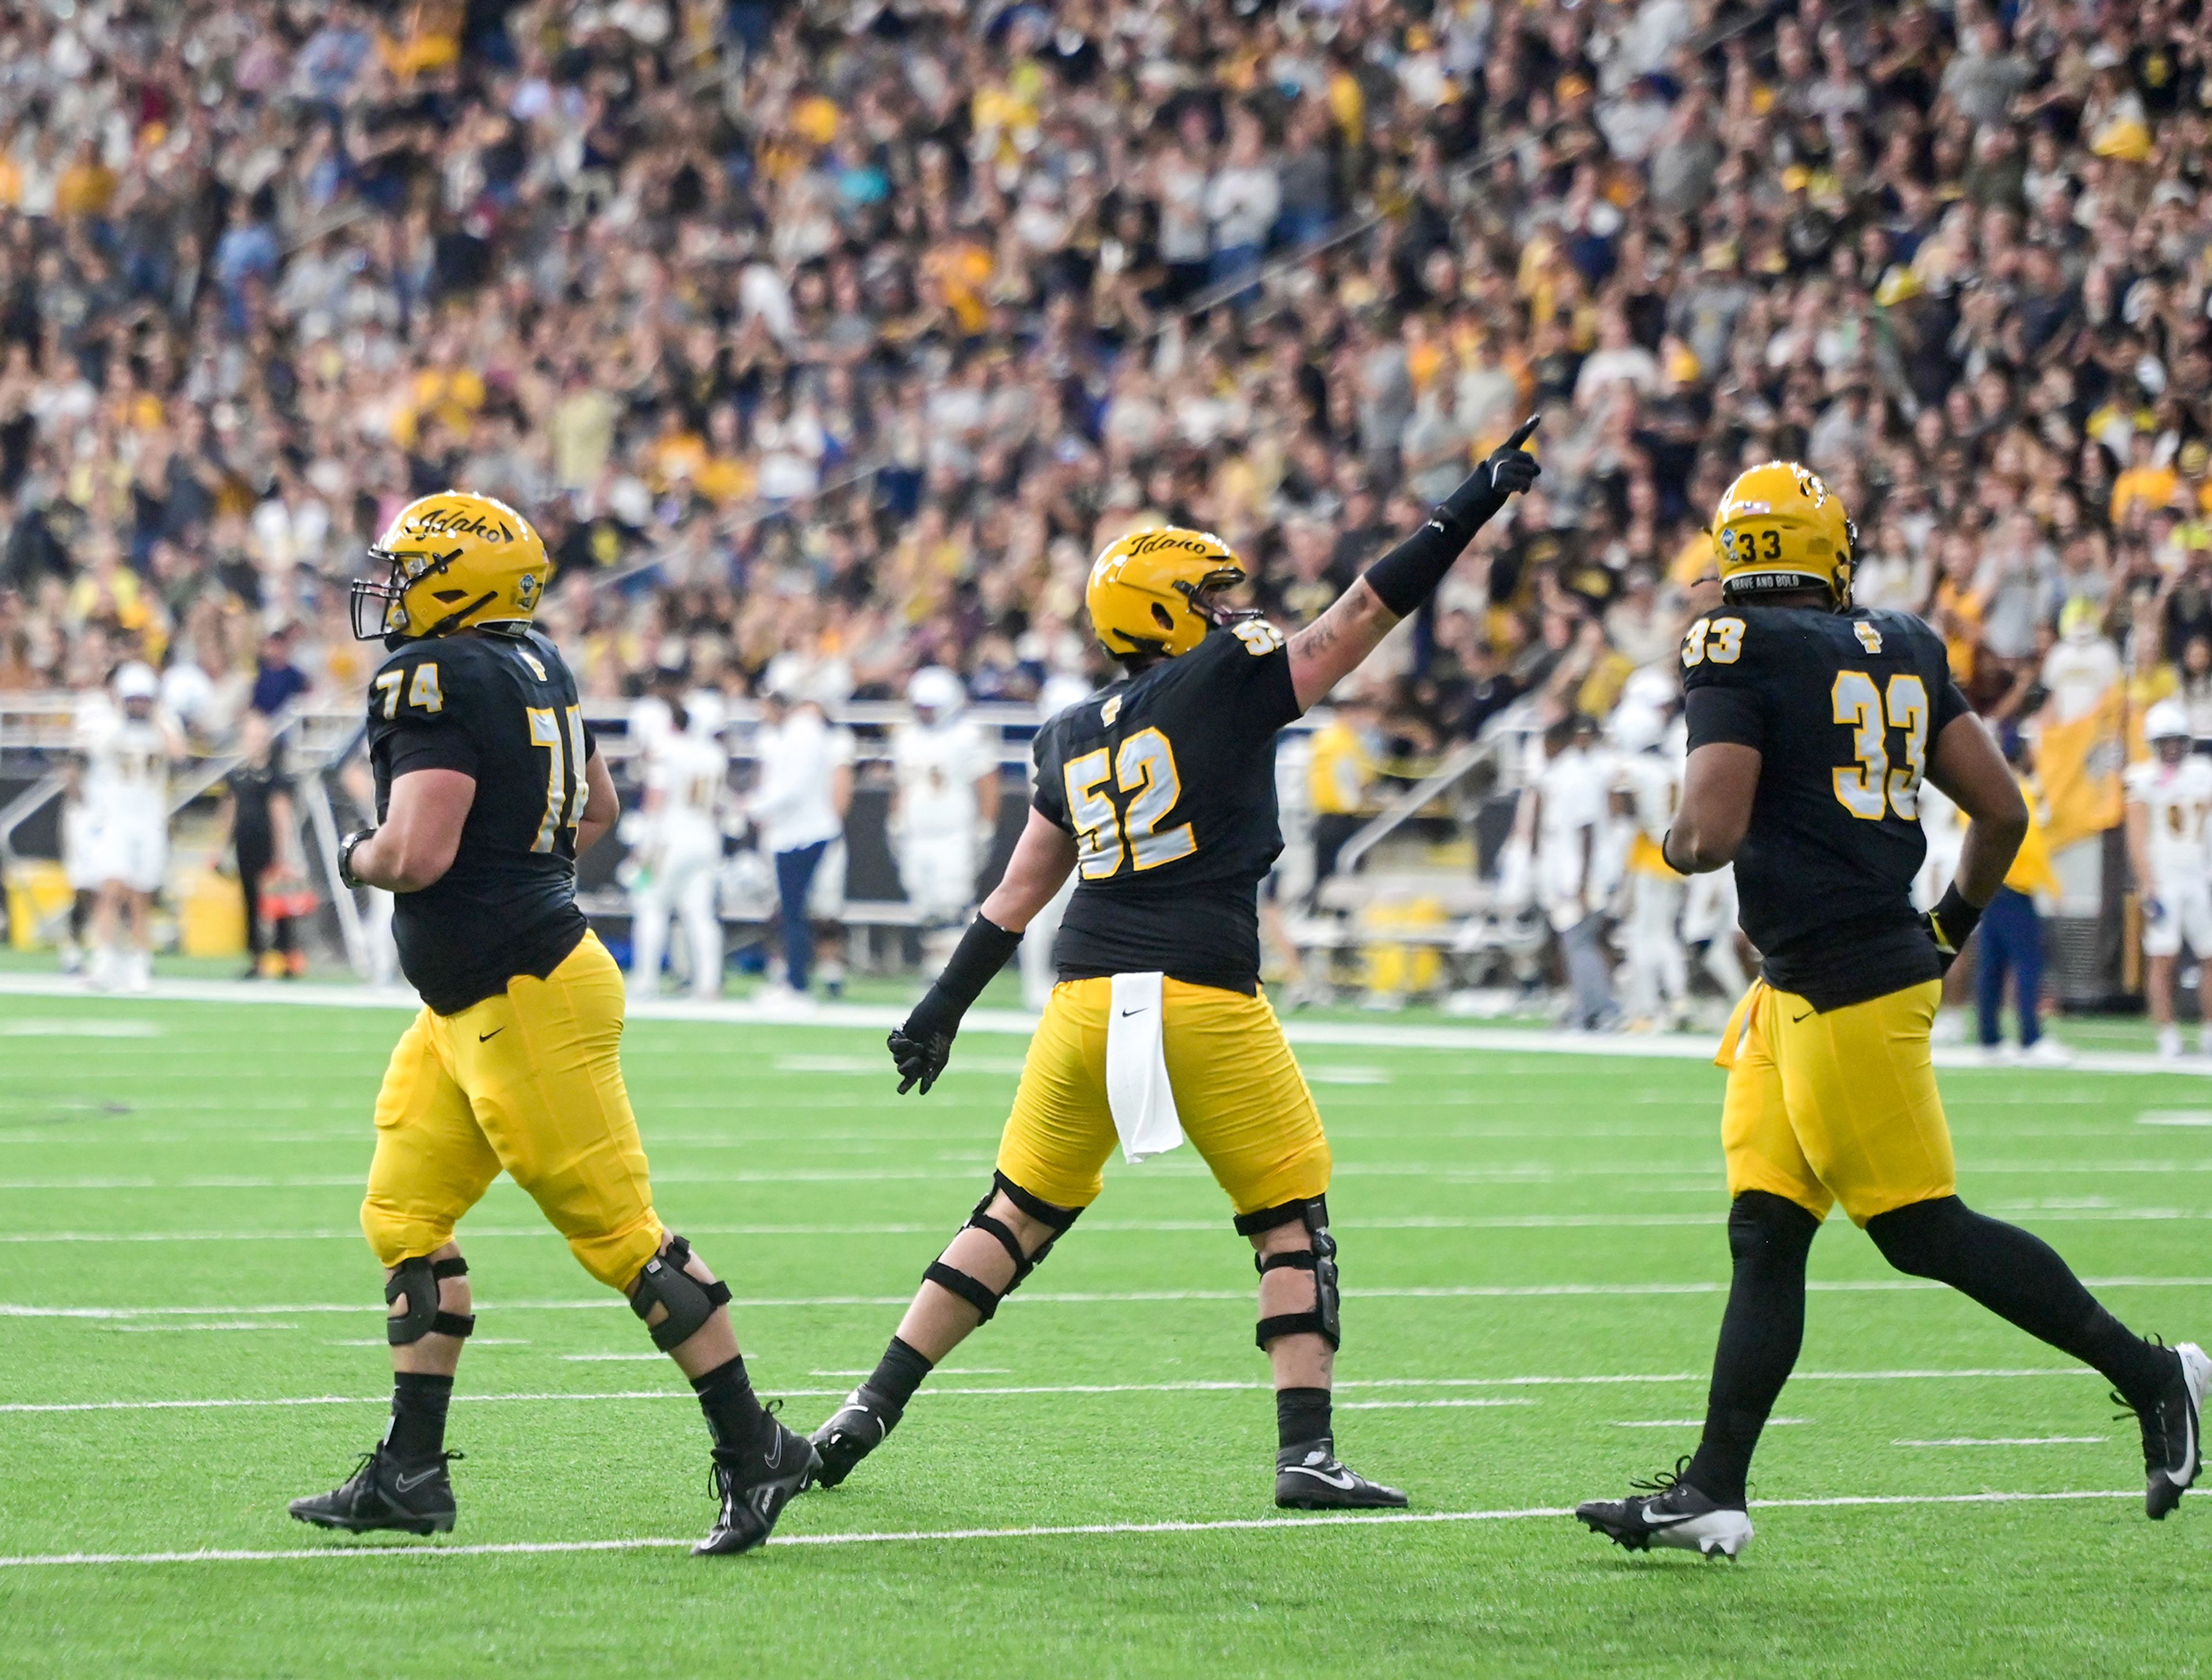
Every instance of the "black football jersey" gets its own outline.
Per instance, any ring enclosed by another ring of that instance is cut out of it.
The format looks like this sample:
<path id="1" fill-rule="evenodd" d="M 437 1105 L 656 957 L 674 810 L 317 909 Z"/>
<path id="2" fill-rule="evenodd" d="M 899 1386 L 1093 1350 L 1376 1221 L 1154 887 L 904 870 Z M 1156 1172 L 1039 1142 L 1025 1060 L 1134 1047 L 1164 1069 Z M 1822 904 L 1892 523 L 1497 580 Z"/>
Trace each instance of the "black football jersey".
<path id="1" fill-rule="evenodd" d="M 533 630 L 517 635 L 477 632 L 407 642 L 387 658 L 369 686 L 368 736 L 380 822 L 385 818 L 392 780 L 414 770 L 446 767 L 473 777 L 477 788 L 453 865 L 435 883 L 396 897 L 393 929 L 403 971 L 432 1010 L 448 1016 L 504 991 L 514 976 L 548 974 L 580 943 L 587 924 L 574 902 L 575 838 L 587 798 L 585 768 L 595 743 L 583 721 L 574 681 L 552 642 Z"/>
<path id="2" fill-rule="evenodd" d="M 1761 954 L 1765 978 L 1826 1010 L 1937 977 L 1936 949 L 1920 928 L 1909 892 L 1927 851 L 1917 802 L 1932 743 L 1969 706 L 1951 677 L 1943 641 L 1920 619 L 1897 611 L 1731 605 L 1691 625 L 1681 646 L 1689 748 L 1722 741 L 1755 747 L 1763 755 L 1753 816 L 1735 865 L 1743 932 Z"/>
<path id="3" fill-rule="evenodd" d="M 1063 979 L 1155 971 L 1187 981 L 1253 994 L 1258 985 L 1257 889 L 1282 848 L 1274 778 L 1274 737 L 1299 713 L 1283 635 L 1265 621 L 1249 620 L 1208 634 L 1200 645 L 1056 715 L 1036 740 L 1036 809 L 1078 840 L 1078 885 L 1067 906 L 1054 954 Z"/>

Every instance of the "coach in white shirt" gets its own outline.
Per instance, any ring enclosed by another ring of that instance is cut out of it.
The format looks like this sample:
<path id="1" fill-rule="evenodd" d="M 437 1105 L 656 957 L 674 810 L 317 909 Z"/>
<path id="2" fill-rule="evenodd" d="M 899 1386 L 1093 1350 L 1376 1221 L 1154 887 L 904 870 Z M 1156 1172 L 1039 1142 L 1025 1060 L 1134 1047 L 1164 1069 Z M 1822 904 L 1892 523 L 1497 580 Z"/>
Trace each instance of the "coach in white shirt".
<path id="1" fill-rule="evenodd" d="M 843 833 L 835 795 L 842 761 L 825 715 L 818 705 L 771 688 L 763 694 L 764 719 L 756 736 L 760 778 L 748 809 L 760 832 L 761 846 L 772 854 L 778 888 L 787 985 L 794 994 L 805 995 L 811 977 L 812 946 L 807 911 L 810 886 L 828 848 Z"/>

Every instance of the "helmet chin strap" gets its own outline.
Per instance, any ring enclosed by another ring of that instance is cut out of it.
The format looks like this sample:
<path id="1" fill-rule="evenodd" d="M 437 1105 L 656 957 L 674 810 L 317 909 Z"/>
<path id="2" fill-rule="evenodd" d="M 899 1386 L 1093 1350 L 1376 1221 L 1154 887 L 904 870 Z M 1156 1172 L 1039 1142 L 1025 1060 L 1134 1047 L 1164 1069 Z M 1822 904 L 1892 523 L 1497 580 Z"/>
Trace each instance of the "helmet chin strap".
<path id="1" fill-rule="evenodd" d="M 423 637 L 431 638 L 451 634 L 460 626 L 464 620 L 496 598 L 496 591 L 488 591 L 474 601 L 449 613 L 422 632 Z"/>

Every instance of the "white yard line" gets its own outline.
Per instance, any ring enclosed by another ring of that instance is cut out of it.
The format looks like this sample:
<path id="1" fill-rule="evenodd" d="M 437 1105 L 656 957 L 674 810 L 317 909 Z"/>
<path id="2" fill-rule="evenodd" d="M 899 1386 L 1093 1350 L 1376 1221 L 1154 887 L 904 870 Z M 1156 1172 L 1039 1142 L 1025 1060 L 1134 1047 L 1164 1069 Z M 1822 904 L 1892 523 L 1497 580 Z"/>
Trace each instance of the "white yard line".
<path id="1" fill-rule="evenodd" d="M 1680 1283 L 1584 1283 L 1367 1287 L 1345 1292 L 1347 1299 L 1539 1299 L 1559 1297 L 1632 1297 L 1721 1295 L 1730 1287 L 1725 1279 Z M 208 1306 L 174 1305 L 70 1307 L 0 1302 L 0 1318 L 103 1320 L 164 1315 L 230 1317 L 378 1312 L 383 1309 L 373 1301 Z M 1249 1289 L 1194 1289 L 1109 1292 L 1025 1290 L 1008 1299 L 1008 1307 L 1249 1301 Z M 913 1297 L 908 1294 L 734 1298 L 733 1308 L 750 1309 L 908 1306 Z M 1949 1287 L 1929 1280 L 1901 1277 L 1859 1280 L 1815 1280 L 1806 1286 L 1812 1292 L 1850 1294 L 1936 1291 Z M 477 1313 L 596 1310 L 628 1306 L 622 1298 L 611 1295 L 593 1299 L 478 1302 Z M 2212 1277 L 2120 1277 L 2082 1279 L 2091 1289 L 2128 1288 L 2212 1289 Z"/>
<path id="2" fill-rule="evenodd" d="M 1294 1045 L 1580 1055 L 1710 1062 L 1717 1040 L 1711 1034 L 1597 1035 L 1531 1030 L 1308 1021 L 1294 1017 L 1285 1022 L 1285 1034 Z M 703 1003 L 670 998 L 629 1004 L 626 1012 L 634 1019 L 766 1027 L 781 1030 L 827 1027 L 882 1030 L 901 1024 L 908 1011 L 896 1006 L 824 1003 L 800 1016 L 737 1001 Z M 262 1006 L 412 1010 L 420 1006 L 410 993 L 357 986 L 293 984 L 274 991 L 251 983 L 163 979 L 128 1004 L 143 1008 L 146 999 Z M 2212 1075 L 2212 1059 L 2197 1058 L 2167 1063 L 2150 1053 L 2083 1052 L 2066 1069 L 2045 1075 L 2055 1080 L 2068 1073 Z M 60 975 L 0 973 L 0 996 L 86 998 L 82 986 Z M 981 1009 L 964 1017 L 964 1032 L 1025 1036 L 1034 1031 L 1036 1017 L 1021 1011 Z M 1942 1046 L 1934 1052 L 1937 1066 L 1978 1070 L 1984 1068 L 1977 1047 Z"/>
<path id="3" fill-rule="evenodd" d="M 775 1535 L 767 1543 L 772 1546 L 821 1546 L 960 1543 L 1096 1537 L 1115 1537 L 1559 1519 L 1573 1514 L 1567 1507 L 1435 1512 L 1374 1513 L 1144 1523 L 1104 1523 L 980 1529 Z M 690 1548 L 691 1537 L 641 1537 L 601 1540 L 441 1544 L 336 1543 L 314 1548 L 0 1556 L 0 1568 L 65 1567 L 547 1555 Z M 2140 1498 L 2139 1490 L 1989 1492 L 1953 1495 L 1850 1495 L 1750 1502 L 1759 1509 L 1805 1509 L 2081 1501 Z"/>
<path id="4" fill-rule="evenodd" d="M 2052 1435 L 2039 1437 L 1997 1438 L 1897 1439 L 1891 1443 L 1895 1446 L 1920 1448 L 2011 1447 L 2065 1444 L 2105 1444 L 2110 1437 Z"/>
<path id="5" fill-rule="evenodd" d="M 0 1414 L 48 1414 L 114 1411 L 282 1409 L 335 1405 L 385 1405 L 388 1394 L 270 1398 L 141 1399 L 0 1404 Z M 1460 1378 L 1404 1378 L 1339 1380 L 1336 1390 L 1438 1389 L 1662 1386 L 1705 1382 L 1706 1373 L 1538 1375 Z M 1238 1380 L 1188 1380 L 1158 1383 L 927 1386 L 916 1398 L 988 1398 L 1149 1393 L 1255 1392 L 1269 1390 L 1270 1383 Z M 1844 1382 L 2037 1378 L 2093 1374 L 2084 1368 L 1985 1368 L 1795 1373 L 1793 1380 Z M 477 1404 L 629 1402 L 690 1398 L 685 1389 L 672 1387 L 639 1391 L 555 1392 L 497 1393 L 456 1392 L 454 1401 Z M 775 1388 L 786 1398 L 842 1398 L 845 1388 Z"/>

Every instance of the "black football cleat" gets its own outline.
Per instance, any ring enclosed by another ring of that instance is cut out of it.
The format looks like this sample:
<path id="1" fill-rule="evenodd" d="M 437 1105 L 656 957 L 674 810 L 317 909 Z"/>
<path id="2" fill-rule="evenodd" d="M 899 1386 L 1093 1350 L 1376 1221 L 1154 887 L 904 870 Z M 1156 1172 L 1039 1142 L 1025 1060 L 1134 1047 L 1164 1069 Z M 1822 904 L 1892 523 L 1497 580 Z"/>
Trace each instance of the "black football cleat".
<path id="1" fill-rule="evenodd" d="M 823 1488 L 840 1486 L 863 1459 L 881 1444 L 902 1416 L 902 1408 L 896 1407 L 863 1386 L 854 1390 L 836 1412 L 809 1437 L 820 1462 L 813 1481 Z"/>
<path id="2" fill-rule="evenodd" d="M 2161 1520 L 2179 1505 L 2185 1491 L 2193 1484 L 2201 1467 L 2201 1416 L 2208 1389 L 2212 1389 L 2212 1361 L 2196 1343 L 2182 1343 L 2172 1349 L 2177 1360 L 2172 1375 L 2156 1404 L 2138 1412 L 2146 1468 L 2146 1513 L 2152 1520 Z"/>
<path id="3" fill-rule="evenodd" d="M 736 1556 L 757 1548 L 767 1540 L 785 1506 L 812 1481 L 820 1462 L 810 1440 L 785 1427 L 771 1414 L 765 1444 L 741 1453 L 718 1447 L 712 1450 L 712 1487 L 720 1501 L 720 1513 L 708 1536 L 692 1548 L 694 1556 Z"/>
<path id="4" fill-rule="evenodd" d="M 1333 1510 L 1405 1507 L 1409 1503 L 1406 1493 L 1369 1480 L 1347 1468 L 1334 1457 L 1332 1439 L 1326 1437 L 1282 1449 L 1278 1453 L 1274 1503 L 1282 1509 Z"/>
<path id="5" fill-rule="evenodd" d="M 1753 1537 L 1753 1525 L 1743 1506 L 1723 1506 L 1680 1478 L 1687 1458 L 1677 1461 L 1676 1470 L 1632 1485 L 1650 1490 L 1620 1501 L 1590 1501 L 1577 1506 L 1574 1515 L 1594 1531 L 1605 1535 L 1628 1550 L 1644 1550 L 1655 1545 L 1696 1551 L 1706 1557 L 1738 1556 Z"/>
<path id="6" fill-rule="evenodd" d="M 416 1464 L 402 1463 L 381 1444 L 360 1459 L 353 1476 L 342 1486 L 326 1494 L 291 1501 L 288 1507 L 293 1518 L 317 1526 L 353 1532 L 393 1530 L 424 1536 L 453 1531 L 458 1510 L 447 1470 L 448 1463 L 465 1455 L 449 1452 Z"/>

